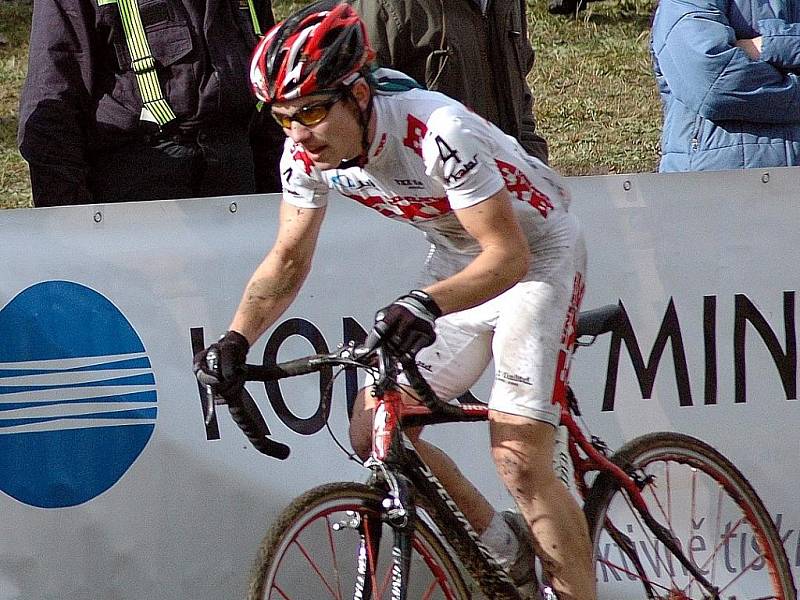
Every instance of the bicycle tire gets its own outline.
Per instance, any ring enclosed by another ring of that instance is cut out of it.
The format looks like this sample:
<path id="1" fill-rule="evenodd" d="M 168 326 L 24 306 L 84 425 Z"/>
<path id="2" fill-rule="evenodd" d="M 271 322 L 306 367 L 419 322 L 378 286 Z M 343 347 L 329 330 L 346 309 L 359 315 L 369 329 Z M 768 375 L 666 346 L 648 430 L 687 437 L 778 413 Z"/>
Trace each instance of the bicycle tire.
<path id="1" fill-rule="evenodd" d="M 345 511 L 353 511 L 366 523 L 382 514 L 381 503 L 385 495 L 375 488 L 354 481 L 321 485 L 309 490 L 292 501 L 273 524 L 263 541 L 252 569 L 248 600 L 322 600 L 326 598 L 353 598 L 355 591 L 358 542 L 361 538 L 358 527 L 345 527 L 334 532 L 333 523 L 350 519 Z M 470 596 L 459 569 L 446 547 L 423 519 L 416 518 L 413 536 L 412 564 L 409 578 L 408 600 L 430 599 L 453 600 L 468 600 Z M 388 524 L 383 523 L 380 549 L 372 585 L 379 593 L 364 596 L 364 600 L 390 597 L 390 581 L 389 572 L 393 532 Z"/>
<path id="2" fill-rule="evenodd" d="M 691 436 L 667 432 L 647 434 L 624 445 L 612 458 L 613 462 L 631 474 L 633 468 L 641 475 L 653 475 L 655 479 L 644 484 L 642 494 L 653 516 L 676 536 L 690 561 L 701 568 L 708 580 L 721 591 L 719 598 L 796 600 L 796 592 L 789 563 L 779 534 L 763 503 L 752 486 L 734 465 L 713 447 Z M 637 514 L 616 479 L 608 473 L 600 473 L 591 487 L 584 508 L 592 539 L 597 570 L 598 598 L 628 599 L 655 598 L 671 600 L 709 598 L 687 570 L 666 549 Z M 636 571 L 635 562 L 620 549 L 631 541 L 645 573 L 644 578 Z M 615 539 L 606 527 L 607 519 L 623 535 Z M 652 593 L 648 593 L 645 579 L 651 584 Z"/>

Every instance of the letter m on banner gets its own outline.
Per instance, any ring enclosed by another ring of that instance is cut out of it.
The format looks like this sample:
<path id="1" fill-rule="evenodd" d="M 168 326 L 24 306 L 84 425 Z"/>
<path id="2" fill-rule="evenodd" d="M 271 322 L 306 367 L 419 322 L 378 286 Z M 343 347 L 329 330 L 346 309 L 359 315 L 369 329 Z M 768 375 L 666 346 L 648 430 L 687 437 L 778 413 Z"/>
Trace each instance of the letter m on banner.
<path id="1" fill-rule="evenodd" d="M 679 322 L 673 299 L 670 299 L 653 347 L 646 365 L 634 331 L 624 306 L 620 303 L 623 315 L 621 324 L 613 333 L 609 354 L 606 382 L 602 411 L 613 411 L 614 407 L 619 360 L 622 343 L 626 346 L 644 399 L 649 399 L 652 393 L 658 367 L 668 340 L 671 344 L 678 395 L 680 406 L 693 406 L 687 363 Z"/>

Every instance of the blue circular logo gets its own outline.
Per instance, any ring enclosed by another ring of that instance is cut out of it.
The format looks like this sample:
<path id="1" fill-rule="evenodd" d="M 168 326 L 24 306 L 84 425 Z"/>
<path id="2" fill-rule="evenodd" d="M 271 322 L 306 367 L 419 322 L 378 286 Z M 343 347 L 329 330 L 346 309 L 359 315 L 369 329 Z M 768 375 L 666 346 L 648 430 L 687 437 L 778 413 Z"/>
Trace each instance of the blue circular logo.
<path id="1" fill-rule="evenodd" d="M 80 284 L 64 281 L 46 281 L 25 289 L 0 310 L 0 413 L 0 490 L 23 503 L 41 508 L 57 508 L 73 506 L 89 501 L 107 490 L 119 480 L 142 452 L 153 432 L 157 415 L 155 381 L 150 362 L 140 338 L 120 310 L 101 294 Z"/>

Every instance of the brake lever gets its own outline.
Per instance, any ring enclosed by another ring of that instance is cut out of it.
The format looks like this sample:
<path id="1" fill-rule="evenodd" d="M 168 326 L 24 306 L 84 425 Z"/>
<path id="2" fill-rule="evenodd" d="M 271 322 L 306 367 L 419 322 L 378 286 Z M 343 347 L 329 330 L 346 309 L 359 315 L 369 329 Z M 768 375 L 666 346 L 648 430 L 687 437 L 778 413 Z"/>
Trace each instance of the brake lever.
<path id="1" fill-rule="evenodd" d="M 383 338 L 383 333 L 385 333 L 385 325 L 383 322 L 379 322 L 370 332 L 362 345 L 353 347 L 353 357 L 358 360 L 376 351 Z M 384 331 L 379 331 L 379 329 L 384 329 Z"/>
<path id="2" fill-rule="evenodd" d="M 196 374 L 198 379 L 205 386 L 205 390 L 203 406 L 205 418 L 204 417 L 205 426 L 209 426 L 215 416 L 215 404 L 225 404 L 224 398 L 214 392 L 212 385 L 217 381 L 200 371 Z M 212 348 L 206 353 L 205 362 L 209 369 L 213 371 L 217 368 L 219 358 L 216 350 Z"/>
<path id="3" fill-rule="evenodd" d="M 204 420 L 206 428 L 215 419 L 215 395 L 210 384 L 205 384 L 204 406 L 203 404 L 205 418 Z"/>
<path id="4" fill-rule="evenodd" d="M 208 426 L 214 419 L 216 414 L 216 410 L 215 406 L 220 405 L 228 405 L 228 402 L 223 395 L 214 392 L 213 388 L 210 384 L 206 384 L 205 387 L 204 401 L 203 406 L 205 418 L 205 425 Z"/>

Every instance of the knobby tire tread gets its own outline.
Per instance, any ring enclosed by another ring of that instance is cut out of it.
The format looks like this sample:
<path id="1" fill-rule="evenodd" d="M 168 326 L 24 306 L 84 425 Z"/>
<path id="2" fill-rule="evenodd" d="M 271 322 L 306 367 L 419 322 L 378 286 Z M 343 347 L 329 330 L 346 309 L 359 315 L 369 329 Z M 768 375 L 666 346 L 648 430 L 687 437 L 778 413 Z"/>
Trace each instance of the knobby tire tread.
<path id="1" fill-rule="evenodd" d="M 358 482 L 338 482 L 321 485 L 310 489 L 294 499 L 280 514 L 270 527 L 259 548 L 257 557 L 252 566 L 247 600 L 261 600 L 264 592 L 263 588 L 271 567 L 276 558 L 284 537 L 294 524 L 316 505 L 338 499 L 364 499 L 378 508 L 384 495 L 380 490 Z M 439 537 L 421 518 L 416 520 L 415 535 L 422 535 L 448 576 L 455 596 L 458 600 L 467 600 L 471 598 L 457 563 Z"/>

